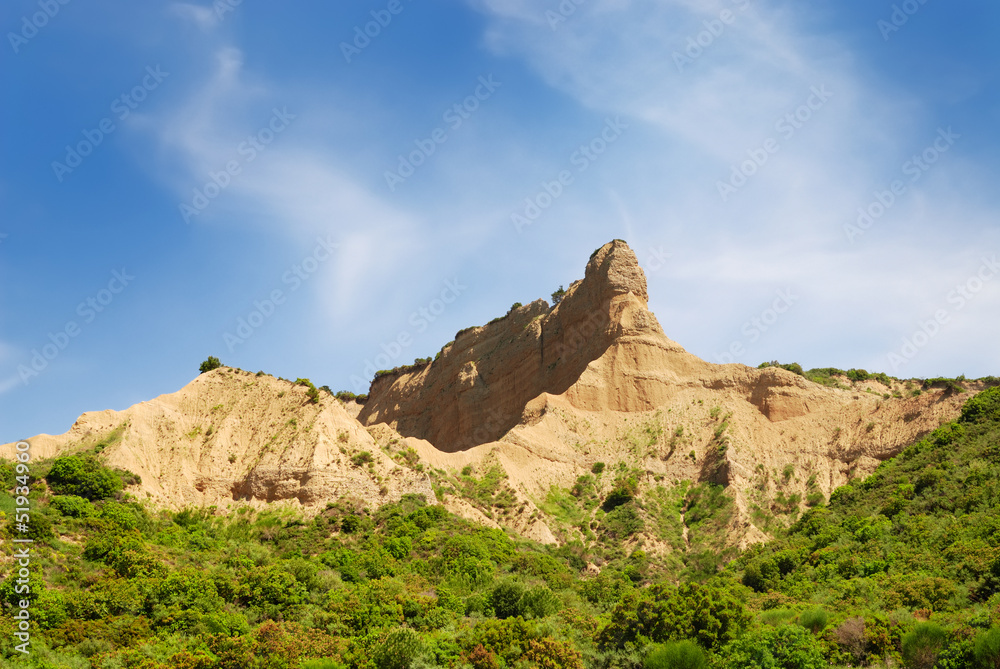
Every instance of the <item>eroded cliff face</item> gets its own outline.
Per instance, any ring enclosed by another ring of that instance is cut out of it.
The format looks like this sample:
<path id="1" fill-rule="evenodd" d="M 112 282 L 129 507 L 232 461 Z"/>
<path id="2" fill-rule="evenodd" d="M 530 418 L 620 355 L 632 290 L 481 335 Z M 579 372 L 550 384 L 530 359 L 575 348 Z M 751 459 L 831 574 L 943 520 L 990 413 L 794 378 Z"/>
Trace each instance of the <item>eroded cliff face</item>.
<path id="1" fill-rule="evenodd" d="M 199 376 L 181 390 L 119 411 L 84 413 L 68 433 L 58 436 L 43 435 L 30 439 L 34 460 L 89 449 L 101 441 L 108 444 L 100 453 L 108 465 L 138 473 L 143 483 L 130 492 L 155 504 L 171 508 L 213 505 L 223 509 L 236 503 L 258 505 L 282 501 L 301 507 L 319 507 L 348 495 L 375 507 L 410 493 L 424 495 L 429 502 L 435 498 L 427 475 L 396 464 L 378 448 L 370 434 L 331 396 L 321 392 L 319 404 L 310 403 L 305 387 L 264 375 L 259 376 L 232 368 L 221 368 Z M 367 451 L 369 458 L 356 456 Z"/>
<path id="2" fill-rule="evenodd" d="M 646 279 L 631 249 L 622 241 L 614 241 L 599 249 L 588 262 L 584 279 L 571 285 L 560 303 L 551 308 L 543 299 L 518 308 L 492 323 L 460 332 L 454 342 L 444 348 L 439 358 L 419 371 L 385 376 L 374 381 L 359 419 L 363 424 L 387 423 L 403 435 L 425 439 L 441 450 L 451 452 L 494 441 L 518 424 L 526 404 L 543 393 L 562 394 L 577 382 L 589 364 L 622 338 L 647 336 L 658 342 L 668 342 L 654 316 L 647 309 Z M 677 355 L 689 357 L 679 346 L 672 345 Z"/>
<path id="3" fill-rule="evenodd" d="M 965 397 L 935 390 L 917 397 L 885 399 L 886 387 L 847 390 L 821 386 L 783 369 L 711 364 L 691 354 L 667 337 L 647 305 L 646 281 L 633 253 L 624 242 L 614 241 L 599 249 L 588 262 L 584 279 L 573 284 L 559 304 L 551 308 L 542 300 L 519 308 L 488 325 L 463 331 L 430 366 L 376 380 L 358 419 L 366 425 L 384 424 L 409 438 L 423 459 L 436 467 L 501 466 L 525 503 L 539 504 L 552 487 L 567 489 L 596 462 L 624 462 L 645 472 L 648 487 L 681 481 L 706 481 L 728 486 L 738 509 L 731 532 L 732 543 L 742 545 L 765 536 L 750 520 L 751 508 L 777 493 L 829 493 L 852 477 L 867 475 L 882 461 L 957 414 Z M 655 437 L 636 437 L 639 430 Z"/>
<path id="4" fill-rule="evenodd" d="M 597 250 L 587 265 L 584 279 L 573 284 L 559 304 L 551 308 L 542 300 L 515 309 L 490 324 L 463 330 L 435 361 L 419 370 L 383 376 L 372 383 L 368 400 L 357 418 L 365 425 L 385 423 L 403 435 L 426 440 L 440 451 L 453 452 L 495 441 L 523 422 L 526 407 L 540 395 L 563 396 L 573 408 L 593 412 L 642 412 L 667 407 L 679 398 L 695 393 L 701 401 L 748 403 L 754 421 L 777 423 L 802 418 L 807 422 L 851 408 L 872 412 L 880 400 L 823 387 L 782 369 L 754 369 L 741 365 L 717 365 L 701 360 L 667 337 L 647 306 L 647 281 L 633 251 L 619 239 Z M 921 421 L 915 430 L 900 430 L 899 439 L 908 439 L 927 427 Z M 903 446 L 903 442 L 886 446 L 889 450 Z"/>
<path id="5" fill-rule="evenodd" d="M 552 307 L 540 300 L 515 309 L 490 324 L 465 330 L 428 366 L 375 379 L 366 405 L 345 404 L 322 392 L 318 405 L 308 401 L 305 388 L 273 377 L 224 368 L 201 375 L 181 390 L 126 409 L 84 414 L 67 434 L 30 439 L 35 460 L 107 443 L 101 454 L 109 464 L 138 473 L 143 482 L 129 492 L 167 507 L 284 503 L 315 510 L 346 495 L 373 508 L 411 493 L 436 500 L 427 472 L 433 472 L 447 508 L 483 524 L 506 527 L 543 542 L 581 538 L 542 509 L 553 490 L 567 490 L 598 461 L 641 474 L 640 495 L 654 495 L 687 481 L 725 485 L 736 510 L 722 542 L 742 546 L 767 537 L 753 522 L 754 513 L 800 494 L 799 509 L 808 494 L 828 494 L 851 478 L 869 475 L 880 462 L 956 415 L 969 395 L 940 390 L 887 399 L 886 395 L 903 387 L 886 388 L 875 382 L 846 389 L 820 386 L 783 369 L 711 364 L 698 358 L 667 337 L 647 305 L 647 282 L 632 250 L 622 241 L 600 247 L 588 261 L 583 279 L 572 284 L 560 303 Z M 466 465 L 479 474 L 500 468 L 508 500 L 495 508 L 459 494 Z M 658 544 L 655 532 L 646 535 L 650 551 Z"/>

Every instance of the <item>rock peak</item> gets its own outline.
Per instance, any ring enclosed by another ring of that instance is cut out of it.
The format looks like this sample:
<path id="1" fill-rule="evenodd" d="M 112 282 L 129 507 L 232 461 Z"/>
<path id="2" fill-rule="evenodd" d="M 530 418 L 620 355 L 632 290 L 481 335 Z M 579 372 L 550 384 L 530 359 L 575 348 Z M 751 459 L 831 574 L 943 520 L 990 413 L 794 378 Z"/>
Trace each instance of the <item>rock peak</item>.
<path id="1" fill-rule="evenodd" d="M 648 299 L 646 278 L 635 254 L 626 242 L 616 238 L 596 250 L 591 256 L 586 268 L 584 282 L 602 284 L 605 299 L 630 292 L 640 298 L 644 303 L 648 303 Z"/>
<path id="2" fill-rule="evenodd" d="M 622 338 L 652 337 L 666 348 L 677 347 L 667 340 L 652 314 L 648 312 L 647 282 L 634 252 L 621 240 L 614 240 L 597 249 L 590 257 L 583 279 L 573 282 L 559 303 L 551 308 L 542 300 L 515 308 L 484 326 L 462 329 L 431 364 L 375 379 L 358 419 L 364 424 L 386 423 L 403 435 L 426 439 L 440 450 L 453 452 L 496 440 L 522 421 L 526 405 L 543 394 L 559 395 L 578 382 L 588 366 Z"/>

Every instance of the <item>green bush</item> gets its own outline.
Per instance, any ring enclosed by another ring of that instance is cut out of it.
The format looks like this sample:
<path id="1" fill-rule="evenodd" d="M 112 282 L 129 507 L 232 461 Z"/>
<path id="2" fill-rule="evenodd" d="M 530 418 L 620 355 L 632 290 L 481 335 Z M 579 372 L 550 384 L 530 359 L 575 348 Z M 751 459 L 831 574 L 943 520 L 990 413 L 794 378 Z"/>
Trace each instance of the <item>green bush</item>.
<path id="1" fill-rule="evenodd" d="M 1000 626 L 994 626 L 990 630 L 981 633 L 975 638 L 973 655 L 975 659 L 976 665 L 979 669 L 1000 669 Z"/>
<path id="2" fill-rule="evenodd" d="M 55 537 L 50 519 L 45 515 L 37 511 L 30 515 L 27 525 L 27 532 L 17 532 L 15 536 L 20 539 L 30 539 L 38 542 L 42 542 Z"/>
<path id="3" fill-rule="evenodd" d="M 17 475 L 15 467 L 15 463 L 4 460 L 0 460 L 0 486 L 5 491 L 11 490 L 17 482 L 16 478 Z"/>
<path id="4" fill-rule="evenodd" d="M 307 395 L 309 403 L 313 403 L 314 404 L 319 402 L 319 391 L 313 383 L 308 378 L 297 378 L 295 384 L 305 386 L 307 389 Z"/>
<path id="5" fill-rule="evenodd" d="M 744 605 L 727 590 L 717 587 L 690 583 L 677 587 L 661 582 L 641 592 L 629 591 L 612 612 L 609 623 L 597 633 L 596 640 L 602 649 L 623 649 L 629 644 L 635 644 L 642 638 L 657 642 L 693 640 L 706 649 L 715 649 L 737 637 L 749 622 L 749 616 Z"/>
<path id="6" fill-rule="evenodd" d="M 782 364 L 777 361 L 761 363 L 758 367 L 760 369 L 764 369 L 770 367 L 777 367 L 801 376 L 805 375 L 803 369 L 799 363 L 792 363 Z"/>
<path id="7" fill-rule="evenodd" d="M 373 458 L 372 454 L 368 451 L 362 451 L 351 457 L 351 461 L 354 466 L 361 466 L 365 464 L 373 462 Z"/>
<path id="8" fill-rule="evenodd" d="M 742 583 L 747 586 L 758 592 L 766 592 L 777 587 L 779 581 L 781 576 L 779 568 L 774 560 L 768 557 L 757 557 L 750 561 L 744 570 L 742 578 Z"/>
<path id="9" fill-rule="evenodd" d="M 521 600 L 522 608 L 525 616 L 529 618 L 543 618 L 556 613 L 562 608 L 562 604 L 558 597 L 548 588 L 543 586 L 539 586 L 526 590 Z"/>
<path id="10" fill-rule="evenodd" d="M 814 608 L 802 612 L 799 617 L 799 624 L 814 634 L 818 634 L 824 630 L 828 624 L 829 616 L 827 612 L 821 608 Z"/>
<path id="11" fill-rule="evenodd" d="M 344 390 L 335 392 L 334 396 L 340 401 L 345 402 L 353 401 L 359 404 L 365 404 L 368 398 L 368 394 L 357 394 Z"/>
<path id="12" fill-rule="evenodd" d="M 221 367 L 223 366 L 218 357 L 213 356 L 209 356 L 206 360 L 202 362 L 199 368 L 200 373 L 205 373 Z"/>
<path id="13" fill-rule="evenodd" d="M 603 518 L 600 524 L 600 532 L 607 538 L 613 540 L 622 540 L 645 529 L 645 523 L 633 504 L 626 504 L 615 508 Z"/>
<path id="14" fill-rule="evenodd" d="M 524 601 L 525 589 L 523 584 L 517 581 L 505 580 L 497 584 L 489 594 L 489 604 L 493 609 L 496 617 L 502 619 L 523 616 L 524 612 Z"/>
<path id="15" fill-rule="evenodd" d="M 945 629 L 932 622 L 923 622 L 918 624 L 911 630 L 903 636 L 901 648 L 903 660 L 907 667 L 914 669 L 930 669 L 935 665 L 938 655 L 947 641 L 948 635 Z"/>
<path id="16" fill-rule="evenodd" d="M 602 506 L 604 510 L 609 512 L 616 508 L 629 502 L 635 497 L 638 491 L 638 483 L 635 476 L 622 477 L 616 480 L 614 486 L 607 496 Z"/>
<path id="17" fill-rule="evenodd" d="M 53 492 L 62 495 L 74 495 L 90 500 L 107 499 L 122 491 L 124 486 L 121 476 L 114 471 L 104 466 L 93 456 L 74 456 L 57 457 L 46 477 L 46 481 Z"/>
<path id="18" fill-rule="evenodd" d="M 302 661 L 300 669 L 346 669 L 346 665 L 330 659 L 310 659 Z"/>
<path id="19" fill-rule="evenodd" d="M 61 515 L 69 517 L 82 518 L 93 516 L 95 512 L 93 505 L 88 502 L 85 498 L 74 495 L 54 495 L 50 502 L 50 506 L 57 510 Z"/>
<path id="20" fill-rule="evenodd" d="M 719 668 L 724 669 L 746 669 L 752 667 L 756 669 L 824 669 L 829 666 L 824 657 L 819 640 L 803 628 L 795 625 L 785 625 L 776 628 L 764 627 L 747 633 L 721 650 Z"/>
<path id="21" fill-rule="evenodd" d="M 708 660 L 706 654 L 697 644 L 687 640 L 652 646 L 643 663 L 644 669 L 704 669 L 708 667 Z"/>
<path id="22" fill-rule="evenodd" d="M 967 401 L 962 408 L 960 421 L 964 423 L 975 423 L 985 421 L 1000 421 L 1000 387 L 993 387 L 979 393 Z"/>
<path id="23" fill-rule="evenodd" d="M 421 652 L 423 645 L 418 633 L 408 627 L 397 627 L 389 632 L 376 647 L 371 657 L 378 669 L 409 669 L 413 662 Z"/>

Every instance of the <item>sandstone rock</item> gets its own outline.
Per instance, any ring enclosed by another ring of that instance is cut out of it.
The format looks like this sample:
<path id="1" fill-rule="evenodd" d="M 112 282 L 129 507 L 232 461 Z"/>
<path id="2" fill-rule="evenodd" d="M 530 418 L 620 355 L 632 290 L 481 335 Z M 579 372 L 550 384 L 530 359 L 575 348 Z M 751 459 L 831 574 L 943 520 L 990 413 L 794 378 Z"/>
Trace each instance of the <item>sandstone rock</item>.
<path id="1" fill-rule="evenodd" d="M 143 478 L 134 494 L 166 507 L 282 503 L 315 510 L 346 494 L 375 507 L 414 492 L 435 501 L 430 479 L 415 467 L 400 466 L 384 452 L 390 447 L 419 455 L 421 467 L 448 472 L 501 467 L 517 504 L 498 514 L 453 495 L 444 499 L 448 509 L 487 526 L 505 526 L 543 542 L 559 541 L 561 530 L 540 509 L 552 487 L 567 489 L 596 462 L 621 463 L 642 472 L 641 488 L 648 491 L 682 481 L 707 481 L 725 485 L 737 511 L 727 531 L 729 544 L 742 547 L 765 536 L 751 521 L 752 507 L 782 493 L 830 492 L 852 477 L 867 475 L 882 461 L 957 414 L 967 396 L 936 389 L 916 397 L 884 399 L 879 393 L 823 387 L 783 369 L 711 364 L 691 354 L 667 337 L 649 308 L 645 276 L 628 244 L 617 240 L 600 247 L 588 261 L 583 279 L 573 283 L 555 307 L 541 300 L 516 308 L 487 325 L 461 331 L 432 363 L 374 379 L 366 405 L 343 404 L 323 393 L 319 405 L 308 403 L 303 386 L 223 367 L 200 376 L 181 390 L 129 408 L 84 414 L 67 434 L 29 439 L 36 459 L 87 448 L 111 438 L 102 454 L 110 465 L 132 470 Z"/>

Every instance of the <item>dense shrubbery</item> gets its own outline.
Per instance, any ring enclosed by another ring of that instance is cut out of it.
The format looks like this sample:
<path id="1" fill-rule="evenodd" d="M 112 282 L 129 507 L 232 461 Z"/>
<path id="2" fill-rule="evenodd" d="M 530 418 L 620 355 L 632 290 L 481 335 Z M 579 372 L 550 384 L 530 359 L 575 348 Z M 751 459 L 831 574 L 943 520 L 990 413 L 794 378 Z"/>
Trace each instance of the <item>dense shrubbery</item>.
<path id="1" fill-rule="evenodd" d="M 344 390 L 335 392 L 334 396 L 340 401 L 345 402 L 353 401 L 359 404 L 365 404 L 368 398 L 368 394 L 357 394 Z"/>
<path id="2" fill-rule="evenodd" d="M 881 372 L 869 372 L 863 369 L 854 369 L 844 370 L 830 367 L 826 368 L 816 368 L 805 370 L 797 363 L 782 364 L 776 361 L 762 363 L 758 368 L 778 367 L 802 376 L 822 385 L 834 386 L 838 385 L 833 377 L 839 376 L 844 377 L 853 382 L 862 382 L 870 380 L 875 380 L 887 387 L 891 387 L 893 382 L 899 380 Z"/>
<path id="3" fill-rule="evenodd" d="M 89 500 L 98 500 L 110 498 L 121 492 L 124 486 L 121 476 L 113 470 L 103 466 L 94 456 L 80 456 L 75 455 L 56 458 L 45 478 L 50 488 L 55 494 L 75 496 Z"/>
<path id="4" fill-rule="evenodd" d="M 638 473 L 621 464 L 583 476 L 566 498 L 599 514 L 585 541 L 545 547 L 470 523 L 413 495 L 371 512 L 356 500 L 341 499 L 312 519 L 281 509 L 237 509 L 224 517 L 207 508 L 153 513 L 121 493 L 121 476 L 87 453 L 32 465 L 49 483 L 33 492 L 31 534 L 40 568 L 31 593 L 33 656 L 14 660 L 11 617 L 0 617 L 0 659 L 30 668 L 55 667 L 329 669 L 393 669 L 435 667 L 486 669 L 790 668 L 896 666 L 953 669 L 997 668 L 1000 650 L 1000 387 L 967 401 L 960 420 L 943 426 L 876 470 L 808 510 L 778 540 L 748 548 L 726 567 L 712 539 L 729 524 L 734 505 L 721 486 L 684 484 L 659 497 L 647 495 Z M 506 503 L 503 470 L 488 466 L 477 478 L 471 469 L 452 478 L 456 491 L 487 509 Z M 654 555 L 638 542 L 637 531 L 672 532 L 668 513 L 684 515 L 687 548 Z M 23 597 L 9 568 L 0 584 L 0 602 L 7 608 Z M 367 465 L 374 456 L 359 452 L 357 465 Z"/>

